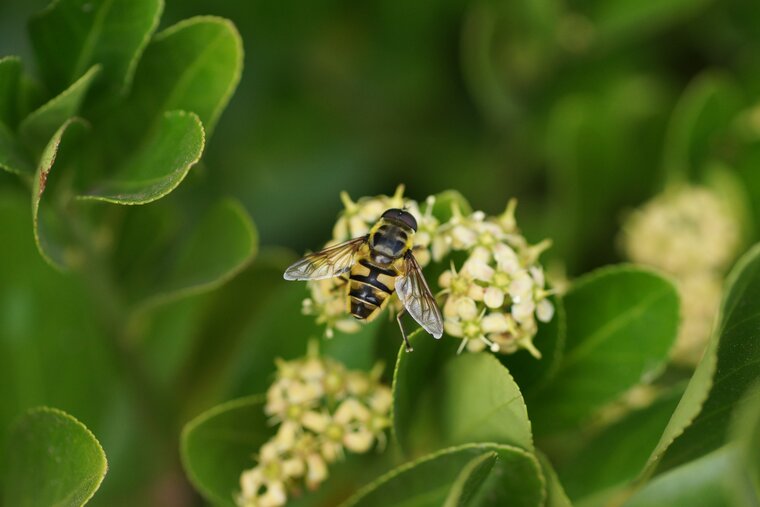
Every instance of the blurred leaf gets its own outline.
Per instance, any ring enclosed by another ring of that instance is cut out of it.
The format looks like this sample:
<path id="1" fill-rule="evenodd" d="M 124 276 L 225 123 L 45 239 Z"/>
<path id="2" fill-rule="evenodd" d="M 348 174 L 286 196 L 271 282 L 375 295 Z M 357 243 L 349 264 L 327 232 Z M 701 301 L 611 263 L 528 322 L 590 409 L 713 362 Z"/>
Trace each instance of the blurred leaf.
<path id="1" fill-rule="evenodd" d="M 70 154 L 80 148 L 81 137 L 87 125 L 80 119 L 74 118 L 66 121 L 55 133 L 43 152 L 35 176 L 32 192 L 32 212 L 34 227 L 34 238 L 40 254 L 49 264 L 61 270 L 71 266 L 81 254 L 75 250 L 76 238 L 64 213 L 72 193 L 71 187 Z"/>
<path id="2" fill-rule="evenodd" d="M 665 471 L 709 453 L 725 443 L 730 416 L 740 397 L 745 390 L 760 378 L 760 370 L 756 367 L 760 359 L 760 333 L 757 326 L 760 321 L 760 307 L 756 304 L 760 297 L 760 245 L 756 245 L 739 260 L 728 277 L 719 319 L 707 349 L 679 404 L 650 459 L 645 474 Z"/>
<path id="3" fill-rule="evenodd" d="M 100 71 L 100 66 L 95 65 L 69 87 L 24 118 L 19 127 L 20 139 L 36 154 L 42 150 L 57 130 L 68 120 L 77 114 L 84 99 L 94 79 Z"/>
<path id="4" fill-rule="evenodd" d="M 734 497 L 733 484 L 731 477 L 735 472 L 736 449 L 724 447 L 667 472 L 657 477 L 645 486 L 625 503 L 625 507 L 648 507 L 658 505 L 673 507 L 691 507 L 697 505 L 701 507 L 713 507 L 740 506 L 732 501 Z"/>
<path id="5" fill-rule="evenodd" d="M 213 408 L 195 418 L 184 427 L 181 438 L 181 455 L 184 468 L 193 485 L 214 505 L 235 506 L 234 495 L 239 489 L 239 479 L 242 471 L 253 466 L 254 462 L 252 456 L 273 434 L 272 428 L 268 425 L 263 408 L 263 396 L 253 396 L 228 402 Z"/>
<path id="6" fill-rule="evenodd" d="M 569 274 L 581 273 L 617 258 L 612 239 L 619 231 L 621 211 L 638 205 L 650 196 L 659 178 L 658 165 L 662 155 L 660 146 L 669 105 L 663 83 L 649 76 L 630 72 L 615 72 L 611 75 L 592 75 L 587 78 L 589 87 L 599 92 L 565 94 L 549 112 L 542 151 L 546 153 L 550 191 L 547 201 L 550 230 L 547 235 L 553 239 L 552 254 L 563 261 Z"/>
<path id="7" fill-rule="evenodd" d="M 238 360 L 230 367 L 226 384 L 232 396 L 239 396 L 253 392 L 264 392 L 269 385 L 275 370 L 274 358 L 292 359 L 305 355 L 309 338 L 320 339 L 324 334 L 324 327 L 316 323 L 315 317 L 301 314 L 300 309 L 304 298 L 308 295 L 306 284 L 281 280 L 280 287 L 273 286 L 257 318 L 250 321 L 243 334 L 244 345 L 240 351 Z M 374 361 L 373 348 L 376 341 L 386 339 L 383 335 L 382 316 L 373 322 L 362 326 L 358 332 L 351 334 L 336 331 L 332 339 L 321 339 L 320 348 L 326 355 L 335 356 L 350 368 L 370 369 Z M 282 315 L 289 315 L 283 320 Z"/>
<path id="8" fill-rule="evenodd" d="M 671 118 L 665 141 L 663 167 L 674 180 L 701 181 L 701 176 L 707 162 L 715 156 L 728 155 L 727 151 L 732 149 L 728 140 L 729 128 L 736 118 L 744 103 L 739 91 L 728 77 L 714 72 L 705 72 L 693 79 L 676 105 Z"/>
<path id="9" fill-rule="evenodd" d="M 563 299 L 556 296 L 550 298 L 555 308 L 554 318 L 549 322 L 539 324 L 537 335 L 533 338 L 533 344 L 541 353 L 541 358 L 537 359 L 526 350 L 522 349 L 510 355 L 497 356 L 501 363 L 505 365 L 526 397 L 534 388 L 542 383 L 549 382 L 561 364 L 564 355 L 566 326 L 566 319 Z"/>
<path id="10" fill-rule="evenodd" d="M 443 504 L 446 507 L 466 507 L 477 493 L 483 483 L 490 473 L 498 458 L 497 452 L 487 452 L 473 459 L 462 468 L 459 474 L 454 481 Z"/>
<path id="11" fill-rule="evenodd" d="M 28 192 L 10 192 L 6 189 L 0 196 L 0 229 L 4 246 L 0 254 L 0 434 L 4 434 L 12 420 L 25 410 L 38 405 L 55 405 L 76 415 L 97 433 L 110 454 L 109 437 L 124 435 L 126 425 L 132 427 L 133 418 L 123 414 L 110 425 L 106 423 L 110 400 L 118 399 L 119 393 L 115 381 L 116 369 L 102 332 L 97 326 L 97 313 L 78 279 L 58 273 L 41 259 L 34 245 Z M 0 445 L 0 477 L 6 475 L 2 470 L 4 447 Z"/>
<path id="12" fill-rule="evenodd" d="M 11 128 L 15 128 L 17 120 L 17 111 L 18 89 L 22 66 L 21 59 L 14 56 L 9 56 L 5 57 L 0 57 L 0 123 L 6 127 Z"/>
<path id="13" fill-rule="evenodd" d="M 655 400 L 651 405 L 628 413 L 590 438 L 570 459 L 564 459 L 558 469 L 562 482 L 571 498 L 578 499 L 615 486 L 622 485 L 634 479 L 641 471 L 675 409 L 686 386 L 682 385 L 668 391 Z"/>
<path id="14" fill-rule="evenodd" d="M 81 423 L 61 410 L 43 407 L 30 410 L 15 423 L 9 435 L 7 456 L 8 464 L 3 497 L 5 505 L 23 507 L 46 506 L 77 507 L 86 504 L 98 489 L 107 471 L 107 460 L 102 448 L 92 433 Z"/>
<path id="15" fill-rule="evenodd" d="M 171 111 L 163 115 L 154 132 L 114 176 L 95 185 L 94 189 L 79 197 L 83 199 L 99 200 L 119 204 L 146 204 L 163 197 L 175 189 L 182 181 L 190 170 L 199 160 L 203 151 L 205 142 L 203 126 L 195 114 L 181 111 Z"/>
<path id="16" fill-rule="evenodd" d="M 49 4 L 47 8 L 32 18 L 29 24 L 29 33 L 43 77 L 53 91 L 62 90 L 68 86 L 90 66 L 100 64 L 103 70 L 103 77 L 108 86 L 120 92 L 129 86 L 131 78 L 140 55 L 158 24 L 163 6 L 163 0 L 59 0 Z"/>
<path id="17" fill-rule="evenodd" d="M 452 210 L 455 206 L 462 214 L 466 216 L 472 213 L 472 209 L 467 199 L 455 190 L 447 190 L 434 195 L 435 199 L 433 205 L 432 213 L 442 224 L 452 218 Z M 429 203 L 423 203 L 422 208 L 423 212 L 427 212 L 429 207 Z"/>
<path id="18" fill-rule="evenodd" d="M 760 383 L 755 383 L 745 393 L 740 404 L 733 414 L 730 435 L 737 448 L 737 461 L 736 488 L 741 496 L 746 491 L 747 502 L 748 506 L 753 503 L 750 499 L 754 500 L 754 506 L 760 501 Z"/>
<path id="19" fill-rule="evenodd" d="M 547 457 L 541 452 L 537 451 L 536 456 L 541 466 L 546 482 L 547 497 L 545 507 L 571 507 L 572 505 L 556 473 Z"/>
<path id="20" fill-rule="evenodd" d="M 181 398 L 183 412 L 194 414 L 218 401 L 229 397 L 228 385 L 231 366 L 243 359 L 241 352 L 247 345 L 244 332 L 249 325 L 259 319 L 283 282 L 282 273 L 293 260 L 288 252 L 269 248 L 257 253 L 250 265 L 222 287 L 207 294 L 165 305 L 152 313 L 149 327 L 143 335 L 144 353 L 159 384 L 171 394 L 185 393 Z"/>
<path id="21" fill-rule="evenodd" d="M 1 121 L 0 124 L 0 168 L 12 173 L 26 176 L 30 176 L 34 173 L 33 165 L 28 160 L 26 155 L 13 134 Z"/>
<path id="22" fill-rule="evenodd" d="M 148 46 L 137 68 L 132 92 L 124 112 L 132 124 L 125 126 L 135 135 L 158 121 L 165 112 L 173 110 L 185 110 L 197 114 L 203 124 L 207 137 L 211 136 L 219 116 L 229 100 L 241 76 L 243 52 L 241 39 L 234 25 L 228 20 L 212 17 L 195 17 L 178 23 L 157 34 Z"/>
<path id="23" fill-rule="evenodd" d="M 472 465 L 472 461 L 495 453 L 498 457 L 490 476 L 499 480 L 487 483 L 488 489 L 480 492 L 473 504 L 500 505 L 506 504 L 491 502 L 508 499 L 509 506 L 540 506 L 544 497 L 544 485 L 536 459 L 524 450 L 506 445 L 483 443 L 450 447 L 397 467 L 372 483 L 363 488 L 341 506 L 382 506 L 391 505 L 417 507 L 442 505 L 465 467 L 478 474 L 484 470 Z M 471 485 L 476 486 L 483 481 L 479 478 Z"/>
<path id="24" fill-rule="evenodd" d="M 469 442 L 494 442 L 516 446 L 529 451 L 533 450 L 531 427 L 521 393 L 506 369 L 489 353 L 457 355 L 455 339 L 435 340 L 425 333 L 418 333 L 410 337 L 415 350 L 407 354 L 402 347 L 399 352 L 394 379 L 394 429 L 397 440 L 406 454 L 415 457 L 442 448 Z"/>
<path id="25" fill-rule="evenodd" d="M 180 245 L 178 253 L 171 265 L 162 271 L 159 280 L 146 289 L 151 293 L 143 305 L 153 305 L 207 291 L 220 286 L 241 271 L 254 256 L 258 247 L 258 236 L 254 225 L 244 208 L 239 202 L 231 199 L 223 199 L 210 209 L 185 241 Z"/>
<path id="26" fill-rule="evenodd" d="M 594 32 L 593 39 L 595 45 L 603 50 L 608 48 L 612 44 L 618 44 L 627 41 L 641 39 L 648 35 L 661 30 L 693 15 L 708 4 L 711 0 L 670 0 L 654 2 L 639 2 L 635 0 L 617 0 L 608 2 L 601 0 L 583 5 L 581 14 L 589 18 L 588 21 Z"/>
<path id="27" fill-rule="evenodd" d="M 666 363 L 668 352 L 675 339 L 679 321 L 678 295 L 672 284 L 651 271 L 629 266 L 611 266 L 579 278 L 573 285 L 564 300 L 567 317 L 567 337 L 565 355 L 554 377 L 537 387 L 527 399 L 535 434 L 545 434 L 572 428 L 589 418 L 598 408 L 612 401 L 635 384 L 656 374 Z"/>

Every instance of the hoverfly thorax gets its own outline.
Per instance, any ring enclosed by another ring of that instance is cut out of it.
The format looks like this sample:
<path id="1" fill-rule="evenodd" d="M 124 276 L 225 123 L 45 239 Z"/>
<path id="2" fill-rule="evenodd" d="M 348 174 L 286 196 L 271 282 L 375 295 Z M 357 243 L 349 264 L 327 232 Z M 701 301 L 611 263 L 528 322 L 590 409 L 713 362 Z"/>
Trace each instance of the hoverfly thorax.
<path id="1" fill-rule="evenodd" d="M 371 230 L 369 234 L 369 246 L 377 262 L 389 263 L 404 256 L 412 248 L 417 225 L 415 218 L 406 211 L 398 209 L 388 209 L 381 217 Z"/>

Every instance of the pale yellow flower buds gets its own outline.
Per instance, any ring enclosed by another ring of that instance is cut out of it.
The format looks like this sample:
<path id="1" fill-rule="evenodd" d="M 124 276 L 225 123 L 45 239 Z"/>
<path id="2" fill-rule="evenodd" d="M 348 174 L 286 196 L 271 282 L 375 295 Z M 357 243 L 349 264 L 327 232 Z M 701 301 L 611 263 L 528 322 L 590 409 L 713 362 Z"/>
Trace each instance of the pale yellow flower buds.
<path id="1" fill-rule="evenodd" d="M 291 361 L 278 360 L 276 379 L 267 392 L 265 411 L 279 427 L 274 437 L 261 447 L 257 456 L 257 465 L 241 474 L 237 503 L 242 507 L 272 507 L 284 505 L 290 492 L 298 489 L 298 481 L 303 481 L 308 489 L 316 489 L 329 475 L 328 465 L 343 456 L 345 450 L 356 453 L 368 452 L 377 442 L 382 447 L 385 443 L 385 430 L 390 426 L 391 390 L 378 382 L 383 367 L 378 366 L 371 372 L 349 371 L 340 363 L 328 357 L 321 357 L 315 347 L 311 347 L 307 357 Z"/>

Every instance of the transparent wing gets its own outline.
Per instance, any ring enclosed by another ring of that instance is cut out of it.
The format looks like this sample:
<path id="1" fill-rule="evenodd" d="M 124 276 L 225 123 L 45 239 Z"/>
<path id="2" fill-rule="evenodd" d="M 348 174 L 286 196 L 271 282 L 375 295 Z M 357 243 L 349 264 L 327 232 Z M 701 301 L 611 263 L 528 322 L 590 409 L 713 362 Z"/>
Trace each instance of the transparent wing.
<path id="1" fill-rule="evenodd" d="M 319 280 L 338 276 L 348 271 L 354 263 L 355 254 L 366 241 L 367 237 L 363 236 L 307 255 L 300 260 L 288 267 L 284 274 L 285 280 Z"/>
<path id="2" fill-rule="evenodd" d="M 395 288 L 401 301 L 406 309 L 417 322 L 429 333 L 438 339 L 443 335 L 443 320 L 437 304 L 431 292 L 418 263 L 410 251 L 405 255 L 405 273 L 397 278 Z"/>

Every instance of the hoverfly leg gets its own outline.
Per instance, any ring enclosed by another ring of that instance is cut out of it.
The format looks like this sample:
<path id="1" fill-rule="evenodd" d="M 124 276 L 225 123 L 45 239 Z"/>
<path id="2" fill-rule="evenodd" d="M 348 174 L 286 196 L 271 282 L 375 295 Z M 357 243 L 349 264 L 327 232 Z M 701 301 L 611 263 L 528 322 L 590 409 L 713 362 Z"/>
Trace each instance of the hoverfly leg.
<path id="1" fill-rule="evenodd" d="M 406 308 L 403 306 L 402 310 L 397 313 L 396 318 L 400 328 L 405 345 L 405 351 L 408 353 L 414 351 L 408 339 L 401 320 L 402 315 L 406 312 Z"/>

